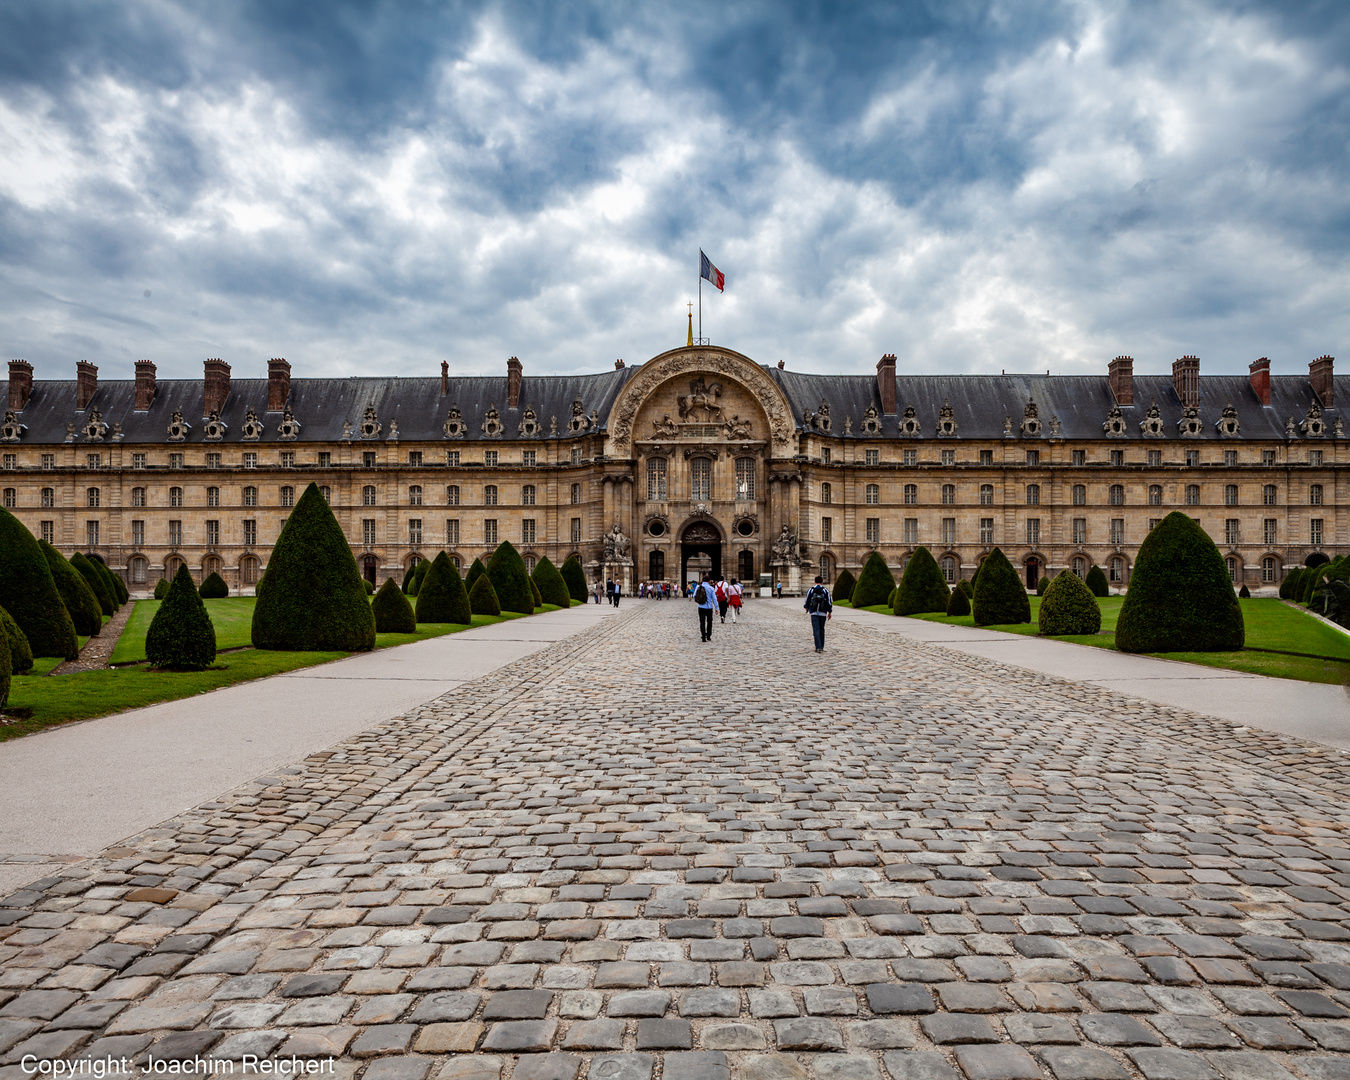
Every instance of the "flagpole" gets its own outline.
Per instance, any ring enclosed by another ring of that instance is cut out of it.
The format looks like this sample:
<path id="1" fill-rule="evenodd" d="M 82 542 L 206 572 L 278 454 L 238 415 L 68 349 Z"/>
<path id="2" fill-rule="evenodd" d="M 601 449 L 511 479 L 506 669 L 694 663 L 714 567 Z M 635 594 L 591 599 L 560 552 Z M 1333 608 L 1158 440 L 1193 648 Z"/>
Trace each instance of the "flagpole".
<path id="1" fill-rule="evenodd" d="M 701 283 L 702 279 L 701 268 L 698 283 L 699 328 L 698 342 L 702 345 L 701 312 Z"/>

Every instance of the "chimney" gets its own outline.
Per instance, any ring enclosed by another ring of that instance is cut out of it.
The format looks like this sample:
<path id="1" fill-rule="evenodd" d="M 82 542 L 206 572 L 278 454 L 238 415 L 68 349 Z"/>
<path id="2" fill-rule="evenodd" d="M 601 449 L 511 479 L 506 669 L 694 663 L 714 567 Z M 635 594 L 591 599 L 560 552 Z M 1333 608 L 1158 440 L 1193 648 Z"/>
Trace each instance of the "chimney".
<path id="1" fill-rule="evenodd" d="M 209 417 L 212 412 L 222 411 L 230 389 L 230 365 L 218 358 L 204 361 L 204 404 L 203 417 Z"/>
<path id="2" fill-rule="evenodd" d="M 441 396 L 448 396 L 449 389 L 448 366 L 448 362 L 442 360 L 441 365 Z"/>
<path id="3" fill-rule="evenodd" d="M 625 366 L 625 361 L 621 358 L 615 360 L 615 370 L 622 370 Z"/>
<path id="4" fill-rule="evenodd" d="M 156 366 L 152 361 L 146 360 L 135 361 L 135 397 L 134 410 L 143 412 L 149 409 L 154 399 L 156 391 Z"/>
<path id="5" fill-rule="evenodd" d="M 523 367 L 518 358 L 513 356 L 508 359 L 507 364 L 508 379 L 507 400 L 509 409 L 516 409 L 519 405 L 523 376 Z"/>
<path id="6" fill-rule="evenodd" d="M 268 412 L 283 412 L 289 399 L 290 383 L 290 366 L 288 361 L 282 358 L 271 358 L 268 365 Z"/>
<path id="7" fill-rule="evenodd" d="M 1324 355 L 1310 363 L 1309 376 L 1312 389 L 1323 408 L 1333 408 L 1333 372 L 1334 358 L 1328 355 Z"/>
<path id="8" fill-rule="evenodd" d="M 892 415 L 896 413 L 897 388 L 896 383 L 896 369 L 897 359 L 895 354 L 885 354 L 878 362 L 876 368 L 877 387 L 884 415 Z"/>
<path id="9" fill-rule="evenodd" d="M 1188 355 L 1174 361 L 1173 372 L 1174 388 L 1183 406 L 1192 407 L 1199 405 L 1199 357 Z"/>
<path id="10" fill-rule="evenodd" d="M 85 361 L 77 361 L 77 409 L 84 410 L 93 398 L 97 387 L 97 367 Z"/>
<path id="11" fill-rule="evenodd" d="M 12 359 L 9 363 L 8 408 L 17 412 L 24 409 L 31 395 L 33 367 L 26 360 Z"/>
<path id="12" fill-rule="evenodd" d="M 1269 406 L 1271 402 L 1270 361 L 1265 356 L 1249 364 L 1249 378 L 1252 389 L 1263 406 Z"/>
<path id="13" fill-rule="evenodd" d="M 1128 356 L 1118 356 L 1109 363 L 1109 385 L 1117 406 L 1133 406 L 1133 359 Z"/>

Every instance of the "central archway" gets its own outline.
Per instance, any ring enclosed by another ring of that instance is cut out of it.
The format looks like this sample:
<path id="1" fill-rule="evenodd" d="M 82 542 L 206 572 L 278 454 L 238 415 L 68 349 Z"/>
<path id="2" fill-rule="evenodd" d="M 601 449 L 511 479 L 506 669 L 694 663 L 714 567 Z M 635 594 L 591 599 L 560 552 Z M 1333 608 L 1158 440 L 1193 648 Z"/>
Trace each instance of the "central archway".
<path id="1" fill-rule="evenodd" d="M 681 589 L 687 589 L 690 578 L 690 562 L 694 562 L 696 574 L 709 573 L 715 581 L 722 574 L 722 537 L 716 526 L 708 521 L 694 521 L 683 530 L 680 538 L 681 556 Z"/>

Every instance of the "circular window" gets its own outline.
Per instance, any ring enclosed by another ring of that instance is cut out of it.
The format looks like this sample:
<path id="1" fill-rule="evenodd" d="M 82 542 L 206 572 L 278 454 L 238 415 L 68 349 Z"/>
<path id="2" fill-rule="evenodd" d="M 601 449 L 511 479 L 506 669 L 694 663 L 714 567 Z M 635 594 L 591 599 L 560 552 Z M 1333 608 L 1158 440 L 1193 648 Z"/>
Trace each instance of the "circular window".
<path id="1" fill-rule="evenodd" d="M 662 536 L 665 532 L 665 525 L 659 521 L 652 521 L 648 527 L 649 534 L 653 536 Z"/>
<path id="2" fill-rule="evenodd" d="M 744 537 L 751 536 L 754 532 L 755 527 L 752 521 L 747 519 L 739 522 L 736 527 L 737 533 Z"/>

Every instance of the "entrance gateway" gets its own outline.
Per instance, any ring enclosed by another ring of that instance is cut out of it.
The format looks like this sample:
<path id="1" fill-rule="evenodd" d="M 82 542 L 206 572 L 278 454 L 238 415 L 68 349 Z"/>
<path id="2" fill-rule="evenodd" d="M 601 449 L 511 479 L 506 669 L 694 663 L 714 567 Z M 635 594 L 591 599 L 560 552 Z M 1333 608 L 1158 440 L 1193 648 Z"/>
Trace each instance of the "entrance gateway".
<path id="1" fill-rule="evenodd" d="M 713 524 L 700 520 L 687 526 L 681 537 L 681 590 L 687 590 L 690 581 L 698 581 L 705 574 L 716 580 L 722 575 L 722 543 L 720 534 Z"/>

